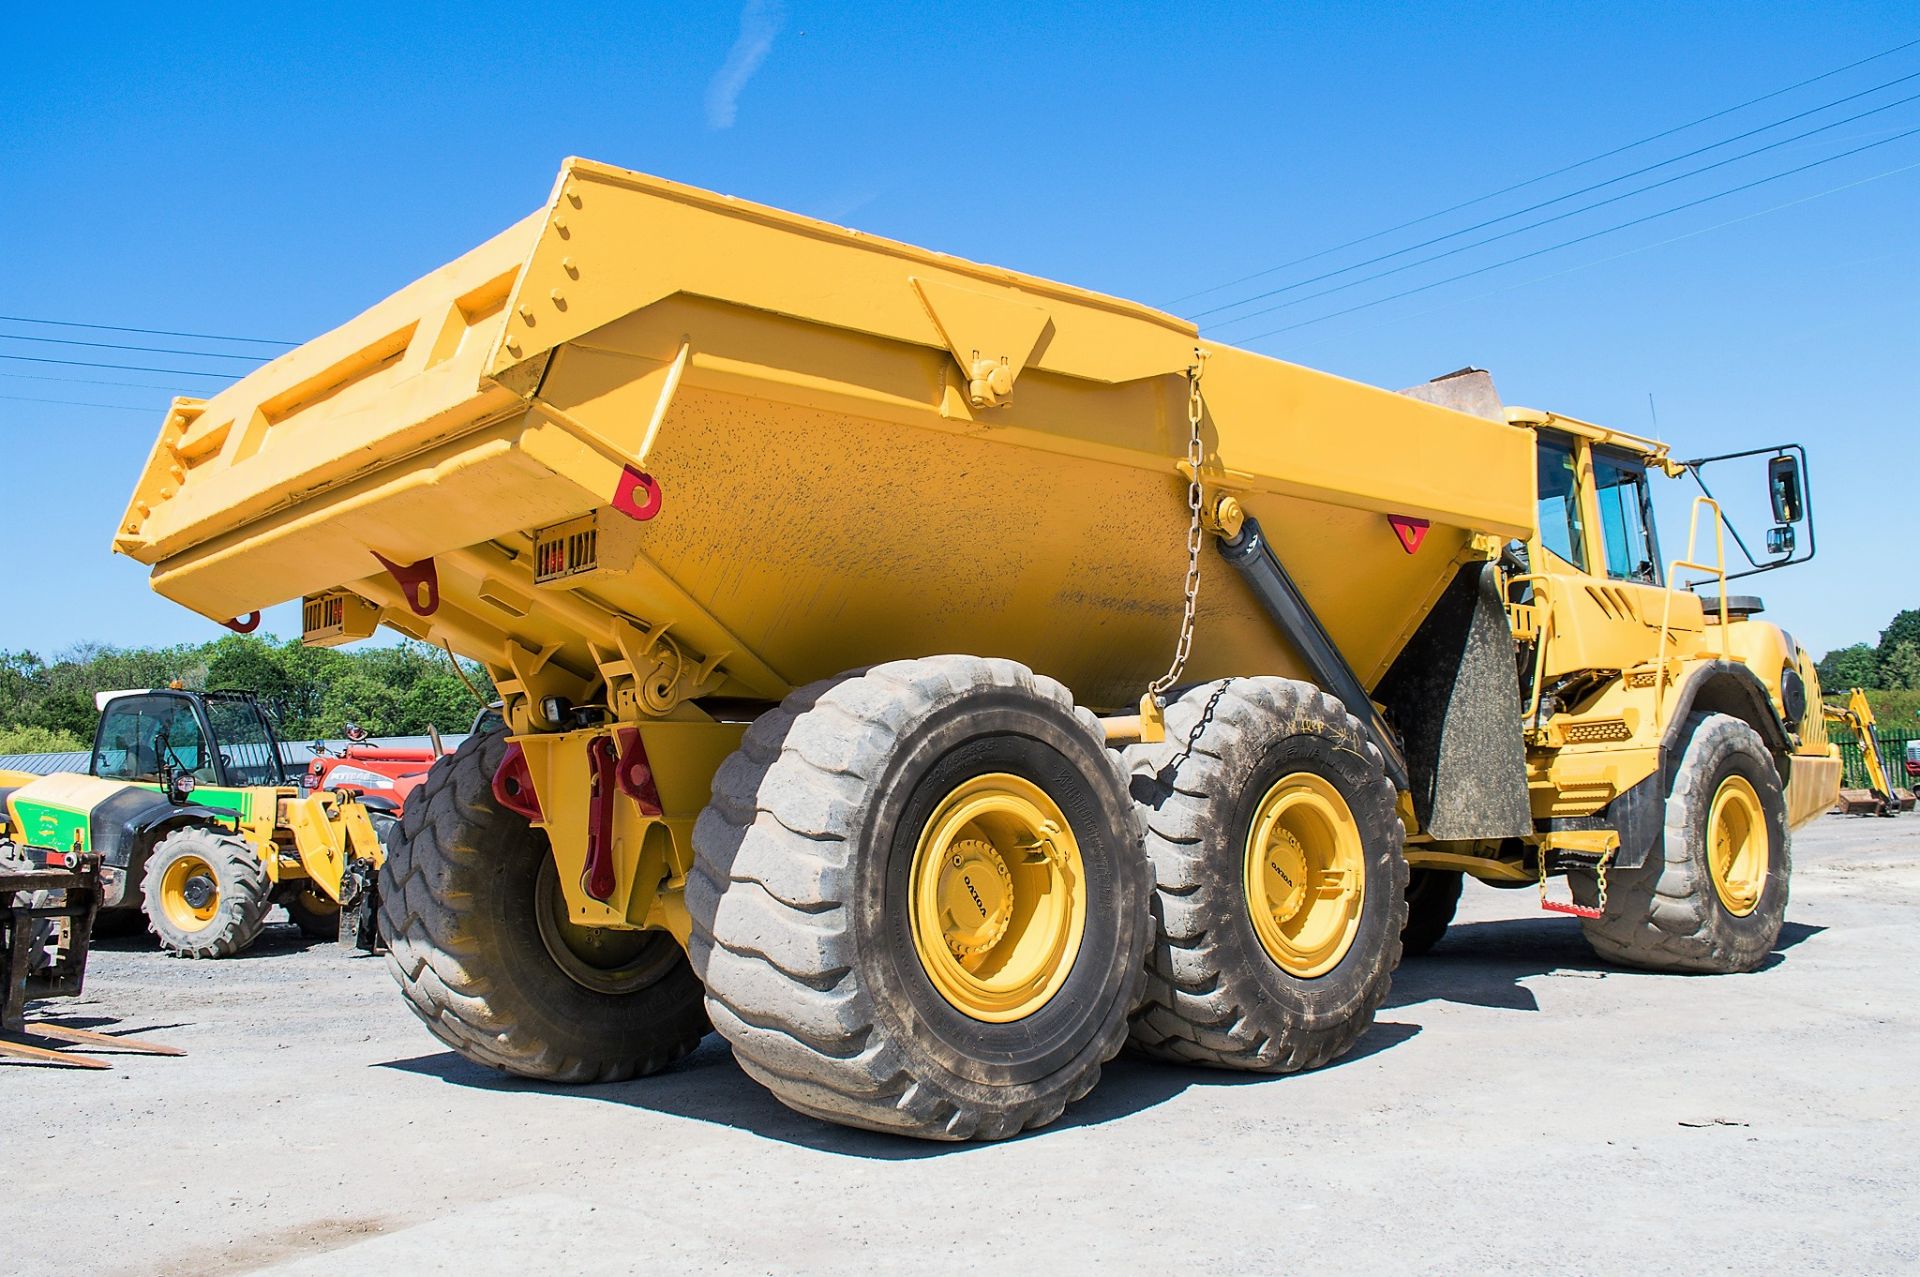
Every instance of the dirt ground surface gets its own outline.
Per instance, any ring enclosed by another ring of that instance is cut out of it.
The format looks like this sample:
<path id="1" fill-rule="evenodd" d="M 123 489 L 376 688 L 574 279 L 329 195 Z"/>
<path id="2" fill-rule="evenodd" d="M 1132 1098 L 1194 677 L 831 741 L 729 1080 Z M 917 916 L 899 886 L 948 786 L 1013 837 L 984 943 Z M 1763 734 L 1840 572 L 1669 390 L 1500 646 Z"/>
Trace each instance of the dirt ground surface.
<path id="1" fill-rule="evenodd" d="M 1778 951 L 1758 973 L 1731 977 L 1650 976 L 1605 968 L 1587 951 L 1575 920 L 1539 913 L 1532 893 L 1469 886 L 1460 921 L 1431 956 L 1405 964 L 1377 1025 L 1349 1057 L 1309 1075 L 1255 1079 L 1118 1059 L 1093 1094 L 1056 1126 L 1000 1145 L 930 1145 L 841 1130 L 788 1112 L 741 1073 L 718 1037 L 666 1074 L 628 1084 L 561 1090 L 503 1077 L 443 1050 L 400 1003 L 382 961 L 303 941 L 282 924 L 242 959 L 193 963 L 122 940 L 97 953 L 84 999 L 44 1007 L 70 1023 L 184 1046 L 185 1059 L 116 1055 L 111 1073 L 0 1064 L 0 1115 L 12 1216 L 0 1269 L 21 1274 L 458 1273 L 1115 1271 L 1120 1272 L 1899 1272 L 1920 1269 L 1920 927 L 1920 814 L 1893 820 L 1823 817 L 1796 838 L 1792 907 Z"/>

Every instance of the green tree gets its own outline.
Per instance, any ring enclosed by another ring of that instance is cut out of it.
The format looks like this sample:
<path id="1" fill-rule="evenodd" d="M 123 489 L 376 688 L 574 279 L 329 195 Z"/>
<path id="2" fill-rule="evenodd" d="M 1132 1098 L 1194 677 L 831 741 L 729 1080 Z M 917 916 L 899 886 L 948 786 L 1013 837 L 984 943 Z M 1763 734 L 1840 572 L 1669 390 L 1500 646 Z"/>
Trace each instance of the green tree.
<path id="1" fill-rule="evenodd" d="M 1880 686 L 1889 689 L 1920 689 L 1920 641 L 1904 640 L 1894 643 L 1880 662 Z"/>
<path id="2" fill-rule="evenodd" d="M 1893 619 L 1881 634 L 1876 653 L 1883 666 L 1892 656 L 1896 648 L 1903 644 L 1920 645 L 1920 609 L 1902 609 Z"/>
<path id="3" fill-rule="evenodd" d="M 1860 687 L 1878 686 L 1878 658 L 1874 647 L 1864 643 L 1858 643 L 1830 651 L 1817 663 L 1817 670 L 1822 688 L 1829 691 Z"/>
<path id="4" fill-rule="evenodd" d="M 0 727 L 0 754 L 20 754 L 76 751 L 90 749 L 90 743 L 70 734 L 41 727 Z"/>

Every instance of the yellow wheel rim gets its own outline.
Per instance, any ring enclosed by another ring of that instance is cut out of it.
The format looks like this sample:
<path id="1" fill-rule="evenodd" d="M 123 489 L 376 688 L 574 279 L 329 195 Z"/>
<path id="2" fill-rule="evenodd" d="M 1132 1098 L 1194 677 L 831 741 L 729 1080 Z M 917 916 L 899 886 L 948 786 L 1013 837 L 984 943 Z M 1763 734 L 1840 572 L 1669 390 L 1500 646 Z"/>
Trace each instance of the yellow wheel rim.
<path id="1" fill-rule="evenodd" d="M 1754 787 L 1743 777 L 1731 774 L 1722 782 L 1712 801 L 1707 826 L 1707 856 L 1714 889 L 1724 909 L 1737 916 L 1746 916 L 1756 908 L 1769 871 L 1769 851 L 1764 809 Z"/>
<path id="2" fill-rule="evenodd" d="M 909 875 L 909 904 L 916 955 L 936 991 L 957 1010 L 976 1020 L 999 1023 L 1022 1019 L 1043 1007 L 1062 987 L 1080 950 L 1086 915 L 1085 871 L 1080 847 L 1061 809 L 1039 786 L 1009 773 L 978 776 L 958 786 L 937 806 L 919 837 Z"/>
<path id="3" fill-rule="evenodd" d="M 219 900 L 218 876 L 212 866 L 198 855 L 184 855 L 167 866 L 160 885 L 162 909 L 171 923 L 185 932 L 194 932 L 210 924 L 218 914 Z"/>
<path id="4" fill-rule="evenodd" d="M 1256 808 L 1245 849 L 1244 872 L 1245 897 L 1255 932 L 1270 958 L 1286 972 L 1300 978 L 1316 978 L 1335 968 L 1350 949 L 1359 924 L 1365 897 L 1364 845 L 1353 814 L 1336 787 L 1319 776 L 1303 772 L 1284 776 L 1268 790 Z"/>

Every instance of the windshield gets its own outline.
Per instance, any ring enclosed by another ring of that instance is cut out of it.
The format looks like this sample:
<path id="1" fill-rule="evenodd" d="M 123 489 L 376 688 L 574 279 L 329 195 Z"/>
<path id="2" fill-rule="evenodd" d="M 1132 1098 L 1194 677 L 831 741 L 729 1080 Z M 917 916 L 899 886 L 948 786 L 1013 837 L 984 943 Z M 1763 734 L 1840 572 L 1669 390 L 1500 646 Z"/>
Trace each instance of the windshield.
<path id="1" fill-rule="evenodd" d="M 1608 577 L 1657 585 L 1660 575 L 1649 493 L 1644 466 L 1624 457 L 1616 457 L 1596 449 L 1594 459 L 1595 476 Z"/>
<path id="2" fill-rule="evenodd" d="M 213 763 L 191 702 L 179 696 L 133 696 L 116 698 L 107 705 L 97 737 L 92 769 L 95 776 L 133 781 L 159 782 L 163 760 L 170 769 L 191 773 L 200 782 L 215 783 Z"/>

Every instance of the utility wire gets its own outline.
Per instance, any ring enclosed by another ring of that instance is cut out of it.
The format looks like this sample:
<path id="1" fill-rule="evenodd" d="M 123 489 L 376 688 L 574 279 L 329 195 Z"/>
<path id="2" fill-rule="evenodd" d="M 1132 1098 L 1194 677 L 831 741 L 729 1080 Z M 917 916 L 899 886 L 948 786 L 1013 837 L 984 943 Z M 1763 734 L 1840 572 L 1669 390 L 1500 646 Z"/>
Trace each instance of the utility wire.
<path id="1" fill-rule="evenodd" d="M 0 333 L 0 340 L 4 340 L 150 353 L 172 354 L 262 363 L 267 356 L 202 351 L 190 349 L 88 341 L 76 339 L 34 336 Z"/>
<path id="2" fill-rule="evenodd" d="M 1747 131 L 1643 167 L 1423 241 L 1276 288 L 1190 314 L 1187 318 L 1197 320 L 1321 282 L 1558 204 L 1741 141 L 1897 85 L 1920 78 L 1918 71 L 1770 122 Z M 1808 133 L 1775 145 L 1803 139 Z"/>
<path id="3" fill-rule="evenodd" d="M 51 398 L 5 395 L 0 395 L 0 400 L 54 405 L 75 406 L 133 412 L 149 415 L 157 415 L 161 409 Z"/>
<path id="4" fill-rule="evenodd" d="M 1521 288 L 1531 286 L 1724 229 L 1858 187 L 1920 169 L 1920 161 L 1857 179 L 1701 228 L 1561 269 L 1499 286 L 1471 296 L 1449 300 L 1419 312 L 1380 321 L 1308 343 L 1298 349 L 1310 348 L 1338 336 L 1348 336 L 1361 331 L 1370 331 L 1386 323 L 1423 318 L 1457 306 L 1484 300 Z M 1294 327 L 1306 327 L 1323 321 L 1316 318 Z"/>
<path id="5" fill-rule="evenodd" d="M 178 388 L 176 384 L 156 383 L 133 383 L 95 378 L 71 377 L 43 374 L 18 373 L 0 371 L 0 378 L 99 386 L 104 387 L 163 390 L 172 391 Z"/>
<path id="6" fill-rule="evenodd" d="M 1229 326 L 1429 264 L 1679 182 L 1885 111 L 1920 100 L 1920 93 L 1718 161 L 1518 227 L 1350 281 L 1220 321 L 1215 327 Z"/>
<path id="7" fill-rule="evenodd" d="M 0 359 L 12 361 L 75 367 L 82 367 L 191 376 L 232 381 L 238 379 L 239 374 L 95 362 L 0 354 Z"/>
<path id="8" fill-rule="evenodd" d="M 1163 305 L 1168 307 L 1261 278 L 1436 219 L 1565 174 L 1723 117 L 1920 45 L 1917 38 L 1845 65 L 1590 157 L 1446 208 L 1314 253 L 1167 301 Z"/>
<path id="9" fill-rule="evenodd" d="M 128 326 L 78 322 L 42 318 L 0 315 L 0 321 L 29 324 L 108 331 L 137 333 L 154 336 L 166 336 L 190 339 L 293 347 L 301 343 L 251 337 L 217 335 L 171 330 L 160 330 Z"/>
<path id="10" fill-rule="evenodd" d="M 1314 318 L 1238 339 L 1237 344 L 1246 344 L 1397 300 L 1620 231 L 1847 158 L 1920 133 L 1918 127 L 1896 135 L 1750 182 L 1533 251 Z"/>

